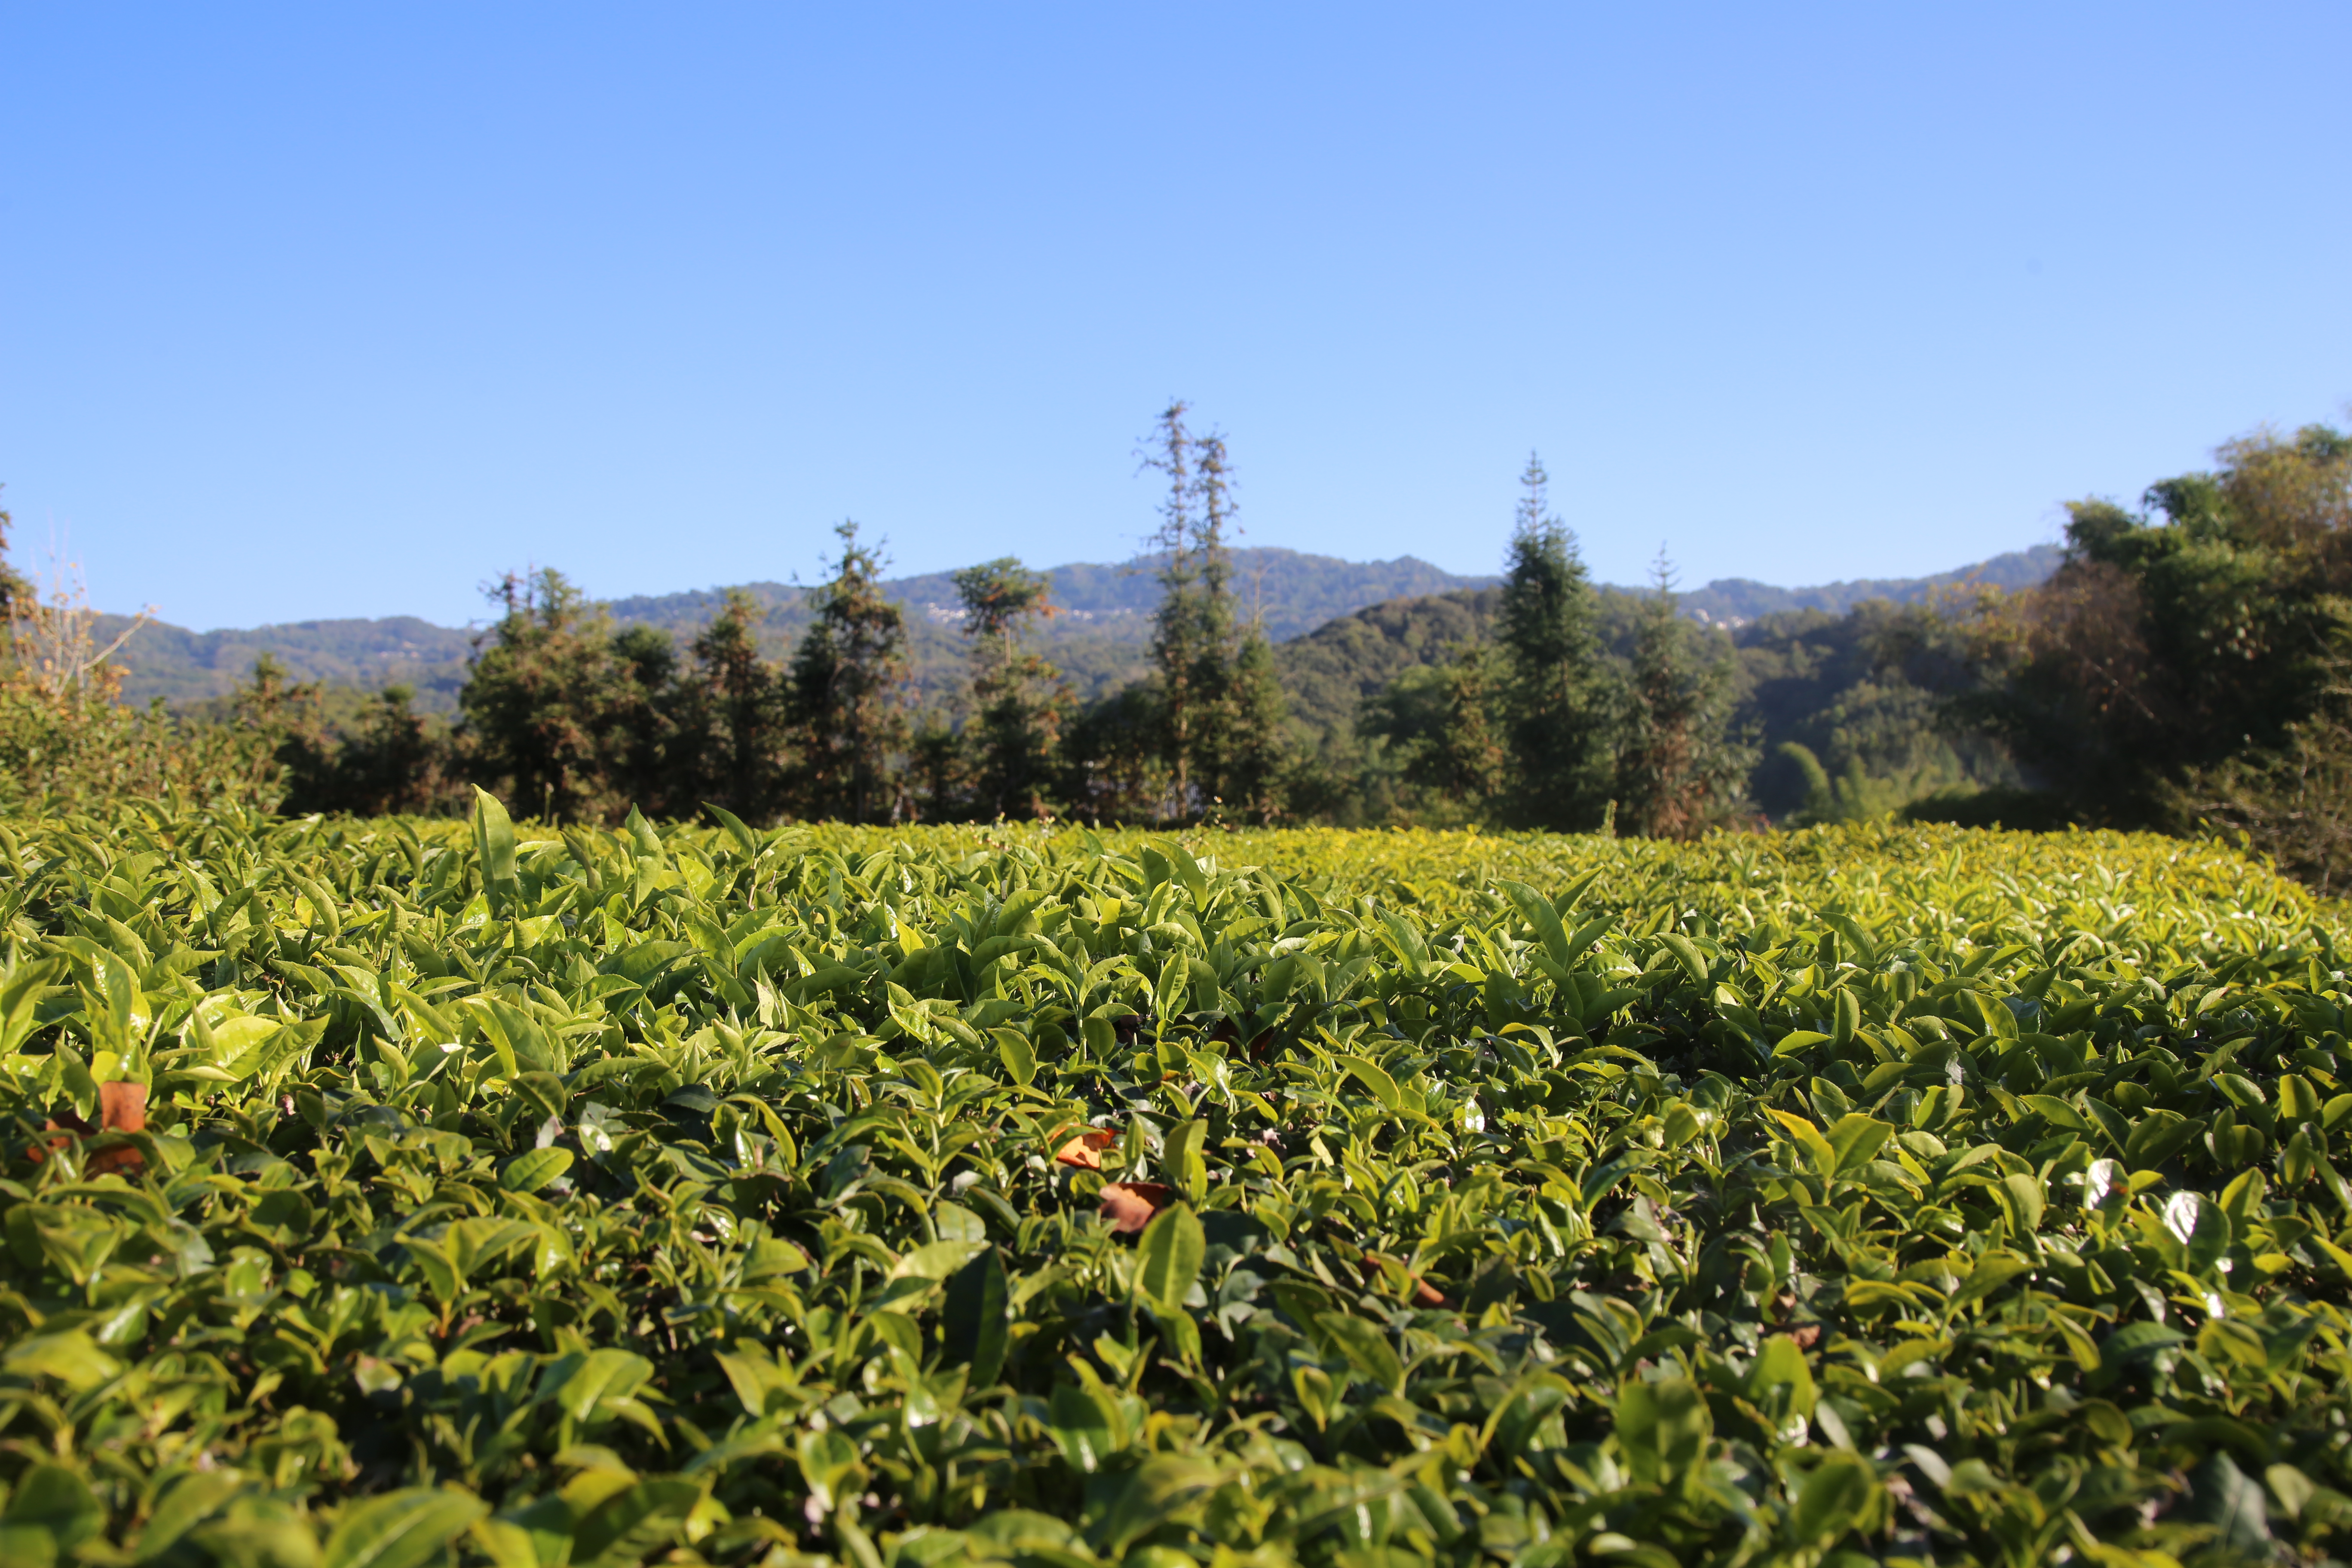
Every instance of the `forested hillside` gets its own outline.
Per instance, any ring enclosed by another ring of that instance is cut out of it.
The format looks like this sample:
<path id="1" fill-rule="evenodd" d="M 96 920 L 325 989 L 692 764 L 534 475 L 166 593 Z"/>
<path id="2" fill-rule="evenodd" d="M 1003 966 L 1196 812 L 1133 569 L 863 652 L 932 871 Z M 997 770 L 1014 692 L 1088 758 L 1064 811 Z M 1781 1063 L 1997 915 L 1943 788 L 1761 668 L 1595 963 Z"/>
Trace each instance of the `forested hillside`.
<path id="1" fill-rule="evenodd" d="M 2352 880 L 2352 438 L 2321 426 L 2227 442 L 2214 469 L 2157 481 L 2134 510 L 2103 498 L 2072 503 L 2065 549 L 2018 552 L 1932 578 L 1783 590 L 1731 581 L 1684 595 L 1663 558 L 1646 590 L 1594 584 L 1532 458 L 1496 579 L 1456 578 L 1413 559 L 1360 565 L 1284 551 L 1232 549 L 1231 458 L 1223 436 L 1191 432 L 1181 403 L 1163 414 L 1148 466 L 1169 482 L 1152 549 L 1128 566 L 1032 571 L 1005 557 L 942 576 L 886 578 L 887 557 L 845 523 L 824 581 L 596 604 L 552 569 L 497 585 L 497 620 L 477 635 L 404 622 L 336 622 L 205 636 L 145 626 L 122 659 L 97 650 L 121 622 L 42 609 L 14 623 L 5 787 L 28 800 L 194 790 L 309 813 L 452 810 L 485 781 L 541 818 L 566 823 L 730 811 L 745 821 L 1061 818 L 1103 823 L 1307 820 L 1696 837 L 1716 827 L 1911 818 L 2240 830 L 2319 887 Z M 177 712 L 121 706 L 121 696 L 177 695 Z"/>
<path id="2" fill-rule="evenodd" d="M 163 623 L 143 626 L 121 654 L 126 700 L 142 704 L 159 696 L 175 705 L 226 696 L 267 653 L 295 680 L 377 689 L 395 682 L 412 687 L 421 711 L 454 714 L 476 632 L 406 617 L 313 621 L 202 633 Z M 1148 552 L 1124 563 L 1069 563 L 1045 571 L 1055 611 L 1034 630 L 1082 700 L 1093 700 L 1141 675 L 1164 557 Z M 1457 576 L 1412 557 L 1361 563 L 1275 547 L 1230 551 L 1235 594 L 1244 615 L 1260 616 L 1268 637 L 1280 642 L 1376 602 L 1478 585 L 1492 579 Z M 730 592 L 745 594 L 763 614 L 755 637 L 768 657 L 782 658 L 805 631 L 812 616 L 803 585 L 762 580 L 736 587 L 617 598 L 606 605 L 616 626 L 650 626 L 688 640 L 722 607 Z M 944 700 L 963 675 L 965 656 L 953 573 L 934 573 L 884 579 L 883 595 L 907 611 L 910 678 L 918 705 Z M 131 623 L 126 616 L 103 616 L 99 634 L 110 639 Z"/>
<path id="3" fill-rule="evenodd" d="M 453 713 L 471 646 L 471 633 L 408 616 L 384 618 L 307 621 L 252 628 L 199 632 L 152 620 L 140 626 L 120 654 L 125 700 L 142 704 L 160 697 L 173 707 L 224 697 L 250 675 L 258 658 L 271 657 L 296 679 L 373 690 L 397 682 L 415 688 L 422 709 Z M 105 615 L 96 621 L 97 635 L 110 642 L 131 626 L 130 617 Z"/>
<path id="4" fill-rule="evenodd" d="M 1957 570 L 1910 579 L 1863 579 L 1801 588 L 1782 588 L 1748 579 L 1717 579 L 1681 595 L 1685 612 L 1715 624 L 1736 626 L 1773 614 L 1809 610 L 1841 615 L 1874 599 L 1903 605 L 1926 602 L 1944 590 L 1979 586 L 2012 590 L 2033 587 L 2052 575 L 2063 562 L 2063 551 L 2055 545 L 2039 545 L 2024 551 L 2006 552 Z"/>
<path id="5" fill-rule="evenodd" d="M 395 683 L 412 687 L 419 711 L 454 715 L 476 632 L 403 617 L 298 622 L 253 628 L 198 632 L 166 623 L 143 626 L 121 654 L 125 699 L 141 704 L 158 697 L 175 706 L 226 697 L 266 653 L 294 680 L 373 691 Z M 1491 586 L 1496 579 L 1454 575 L 1414 558 L 1360 563 L 1272 547 L 1231 551 L 1235 596 L 1243 615 L 1259 616 L 1271 641 L 1286 645 L 1371 606 Z M 1056 612 L 1034 629 L 1081 700 L 1096 700 L 1142 675 L 1162 559 L 1148 553 L 1121 564 L 1069 563 L 1045 572 Z M 2007 588 L 2031 585 L 2054 570 L 2059 552 L 2041 546 L 1927 577 L 1783 588 L 1741 579 L 1720 579 L 1682 595 L 1683 609 L 1696 618 L 1727 626 L 1796 608 L 1842 613 L 1868 598 L 1915 603 L 1941 585 L 1979 582 Z M 621 597 L 606 605 L 617 626 L 651 626 L 687 638 L 717 614 L 730 591 L 746 594 L 766 615 L 756 634 L 763 653 L 780 658 L 805 631 L 810 616 L 803 586 L 764 580 L 728 589 Z M 908 612 L 909 676 L 919 707 L 945 700 L 963 674 L 964 651 L 953 573 L 933 573 L 883 580 L 884 595 Z M 108 640 L 130 624 L 127 617 L 109 616 L 96 623 Z M 1293 686 L 1294 700 L 1323 711 L 1309 689 Z M 1286 670 L 1315 665 L 1318 655 L 1286 659 Z"/>
<path id="6" fill-rule="evenodd" d="M 1985 734 L 1948 722 L 1947 704 L 1971 684 L 1966 659 L 1937 618 L 1919 608 L 1878 599 L 1837 616 L 1811 609 L 1775 613 L 1732 627 L 1734 728 L 1750 733 L 1761 755 L 1748 784 L 1756 806 L 1775 820 L 1805 811 L 1817 783 L 1783 749 L 1791 743 L 1805 747 L 1823 767 L 1834 816 L 1878 816 L 1936 792 L 2014 786 L 2020 776 L 2003 747 Z M 1277 660 L 1299 746 L 1334 775 L 1349 779 L 1369 820 L 1404 808 L 1407 797 L 1383 723 L 1384 707 L 1492 637 L 1501 590 L 1486 588 L 1389 602 L 1346 616 L 1278 648 Z M 1632 658 L 1642 596 L 1605 587 L 1596 594 L 1601 643 L 1621 666 Z M 1853 808 L 1834 810 L 1842 791 Z"/>

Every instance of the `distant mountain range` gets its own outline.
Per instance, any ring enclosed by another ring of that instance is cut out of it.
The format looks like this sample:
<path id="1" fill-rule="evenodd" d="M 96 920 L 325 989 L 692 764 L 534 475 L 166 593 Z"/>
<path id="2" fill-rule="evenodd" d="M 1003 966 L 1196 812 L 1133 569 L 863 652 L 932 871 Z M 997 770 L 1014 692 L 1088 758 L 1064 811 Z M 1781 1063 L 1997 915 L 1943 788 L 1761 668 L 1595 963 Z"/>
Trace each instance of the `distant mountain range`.
<path id="1" fill-rule="evenodd" d="M 1803 588 L 1781 588 L 1746 579 L 1721 579 L 1680 595 L 1685 612 L 1717 625 L 1738 626 L 1777 612 L 1811 609 L 1839 615 L 1871 598 L 1911 604 L 1930 598 L 1939 591 L 1978 585 L 2013 589 L 2035 585 L 2053 574 L 2063 559 L 2063 551 L 2055 545 L 2042 545 L 2020 552 L 2006 552 L 1968 567 L 1920 578 L 1853 581 Z"/>
<path id="2" fill-rule="evenodd" d="M 226 695 L 267 652 L 297 679 L 371 689 L 403 682 L 416 688 L 422 710 L 452 712 L 478 628 L 453 628 L 406 617 L 310 621 L 200 633 L 161 623 L 142 627 L 122 651 L 127 700 L 193 703 Z M 1244 614 L 1258 616 L 1273 639 L 1286 643 L 1372 605 L 1494 585 L 1496 577 L 1456 575 L 1412 557 L 1360 563 L 1271 547 L 1234 551 L 1234 585 Z M 1041 629 L 1045 650 L 1068 673 L 1081 699 L 1105 694 L 1143 672 L 1158 587 L 1153 557 L 1119 564 L 1072 563 L 1049 571 L 1056 614 Z M 1980 582 L 2001 587 L 2030 586 L 2055 570 L 2060 552 L 2047 545 L 1925 578 L 1856 582 L 1789 590 L 1741 579 L 1720 580 L 1682 595 L 1684 610 L 1712 624 L 1736 626 L 1778 611 L 1809 608 L 1838 614 L 1868 598 L 1916 601 L 1947 585 Z M 884 586 L 908 611 L 918 702 L 946 702 L 961 673 L 963 649 L 951 574 L 937 573 L 891 579 Z M 614 599 L 607 605 L 615 621 L 689 633 L 717 612 L 722 589 Z M 743 586 L 769 612 L 761 640 L 772 656 L 782 656 L 809 619 L 804 587 L 763 581 Z M 110 638 L 127 623 L 124 617 L 104 616 L 101 636 Z"/>

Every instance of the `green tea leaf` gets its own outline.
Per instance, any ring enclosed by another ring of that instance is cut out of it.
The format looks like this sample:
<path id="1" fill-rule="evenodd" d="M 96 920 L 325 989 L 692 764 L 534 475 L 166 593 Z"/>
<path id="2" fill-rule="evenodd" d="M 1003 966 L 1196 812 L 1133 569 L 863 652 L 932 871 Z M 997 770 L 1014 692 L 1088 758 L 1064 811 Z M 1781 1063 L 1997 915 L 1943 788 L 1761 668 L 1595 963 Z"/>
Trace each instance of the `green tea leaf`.
<path id="1" fill-rule="evenodd" d="M 445 1546 L 488 1511 L 486 1505 L 470 1492 L 446 1487 L 404 1489 L 353 1505 L 340 1518 L 323 1550 L 320 1568 L 418 1568 L 437 1557 Z"/>
<path id="2" fill-rule="evenodd" d="M 562 1176 L 571 1168 L 574 1157 L 570 1151 L 550 1147 L 533 1150 L 516 1157 L 500 1171 L 499 1180 L 501 1188 L 509 1192 L 536 1193 Z"/>
<path id="3" fill-rule="evenodd" d="M 478 860 L 485 889 L 489 894 L 492 910 L 510 909 L 519 889 L 515 833 L 504 805 L 478 786 L 475 787 L 472 824 Z"/>
<path id="4" fill-rule="evenodd" d="M 1185 1299 L 1198 1279 L 1204 1255 L 1204 1235 L 1200 1220 L 1189 1205 L 1179 1203 L 1160 1211 L 1146 1226 L 1138 1244 L 1135 1281 L 1137 1292 L 1163 1317 L 1181 1313 Z"/>

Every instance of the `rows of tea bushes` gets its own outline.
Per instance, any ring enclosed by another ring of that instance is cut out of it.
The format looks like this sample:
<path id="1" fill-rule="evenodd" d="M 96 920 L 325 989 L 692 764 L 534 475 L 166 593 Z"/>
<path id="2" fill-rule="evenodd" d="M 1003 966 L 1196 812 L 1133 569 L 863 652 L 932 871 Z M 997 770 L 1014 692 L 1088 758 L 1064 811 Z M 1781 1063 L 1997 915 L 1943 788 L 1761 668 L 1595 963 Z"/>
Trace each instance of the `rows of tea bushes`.
<path id="1" fill-rule="evenodd" d="M 515 830 L 490 802 L 468 824 L 290 822 L 156 812 L 0 826 L 0 1563 L 617 1568 L 624 1563 L 2252 1563 L 2339 1555 L 2351 1516 L 2346 1308 L 2352 1279 L 2343 917 L 2225 849 L 2149 838 L 1850 829 L 1674 846 L 1596 840 L 1311 832 L 1159 838 L 1044 830 Z"/>

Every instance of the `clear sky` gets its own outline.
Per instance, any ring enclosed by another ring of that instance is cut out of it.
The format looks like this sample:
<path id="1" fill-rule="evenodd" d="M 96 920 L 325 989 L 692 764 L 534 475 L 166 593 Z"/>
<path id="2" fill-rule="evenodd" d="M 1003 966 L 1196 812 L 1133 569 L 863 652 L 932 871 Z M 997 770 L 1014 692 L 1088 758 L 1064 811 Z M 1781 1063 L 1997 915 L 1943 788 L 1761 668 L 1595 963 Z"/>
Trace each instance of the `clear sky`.
<path id="1" fill-rule="evenodd" d="M 95 600 L 201 627 L 404 612 L 457 624 L 484 613 L 477 584 L 506 569 L 554 563 L 602 596 L 816 574 L 832 523 L 855 516 L 911 572 L 1013 552 L 1038 565 L 1127 556 L 1151 522 L 1134 444 L 1171 394 L 1230 436 L 1249 542 L 1493 571 L 1528 450 L 1539 447 L 1597 576 L 1633 582 L 1664 543 L 1689 582 L 1738 574 L 1786 584 L 1924 573 L 2054 538 L 2064 498 L 2137 492 L 2260 423 L 2341 422 L 2352 388 L 2347 5 L 54 5 L 0 3 L 0 473 L 22 563 L 59 537 L 85 564 Z"/>

